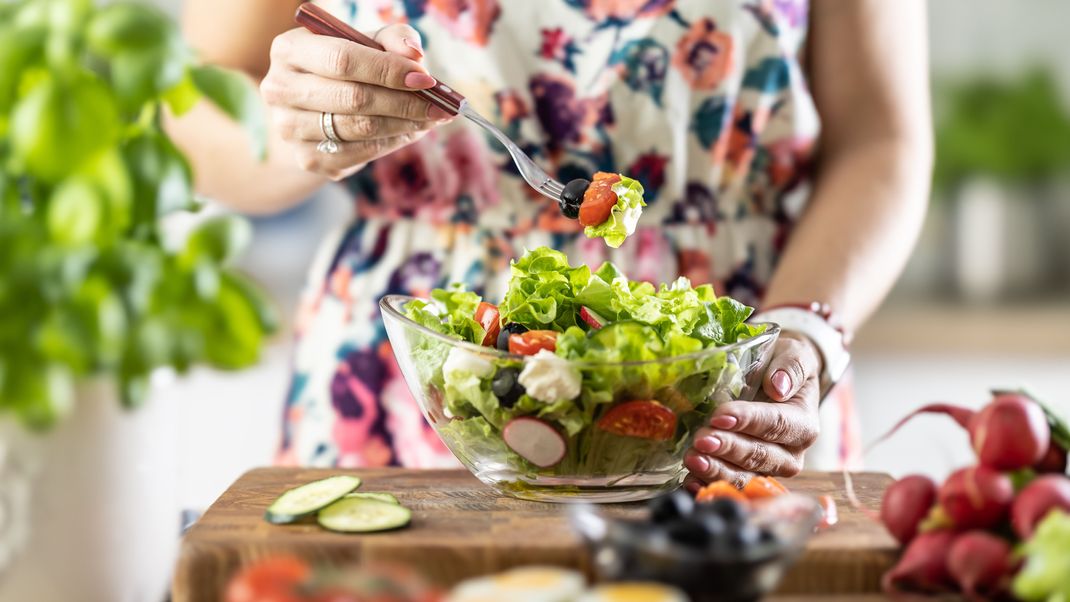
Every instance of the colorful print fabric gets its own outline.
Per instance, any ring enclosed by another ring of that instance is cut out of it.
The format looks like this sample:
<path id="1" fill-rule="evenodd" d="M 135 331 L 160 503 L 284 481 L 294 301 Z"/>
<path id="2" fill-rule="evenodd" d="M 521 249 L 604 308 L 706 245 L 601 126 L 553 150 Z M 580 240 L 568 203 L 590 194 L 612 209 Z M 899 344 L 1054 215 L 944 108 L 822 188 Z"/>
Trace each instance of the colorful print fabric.
<path id="1" fill-rule="evenodd" d="M 504 292 L 510 258 L 543 243 L 566 251 L 574 262 L 617 261 L 635 278 L 661 282 L 683 275 L 756 305 L 808 195 L 810 166 L 819 123 L 798 59 L 806 33 L 807 0 L 332 0 L 324 6 L 368 33 L 394 22 L 408 22 L 422 34 L 430 73 L 450 84 L 562 182 L 601 171 L 625 173 L 642 181 L 648 205 L 636 234 L 615 251 L 583 237 L 576 222 L 563 218 L 557 205 L 528 189 L 502 147 L 475 126 L 458 120 L 399 151 L 376 161 L 344 183 L 354 199 L 356 219 L 325 244 L 319 262 L 314 266 L 297 323 L 298 348 L 285 413 L 280 462 L 312 465 L 437 467 L 457 464 L 422 418 L 397 369 L 378 311 L 377 301 L 387 293 L 426 295 L 432 287 L 463 281 L 495 300 Z"/>

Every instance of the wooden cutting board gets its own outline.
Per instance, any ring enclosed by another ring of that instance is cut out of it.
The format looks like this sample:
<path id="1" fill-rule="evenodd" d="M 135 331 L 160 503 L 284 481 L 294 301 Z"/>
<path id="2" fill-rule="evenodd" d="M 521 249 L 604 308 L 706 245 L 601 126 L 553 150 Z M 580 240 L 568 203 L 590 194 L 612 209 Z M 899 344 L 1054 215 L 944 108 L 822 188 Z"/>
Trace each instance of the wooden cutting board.
<path id="1" fill-rule="evenodd" d="M 399 562 L 416 568 L 441 585 L 449 586 L 462 579 L 528 564 L 552 564 L 589 570 L 583 547 L 568 525 L 563 505 L 523 501 L 501 496 L 464 471 L 385 469 L 348 471 L 317 469 L 267 468 L 247 472 L 218 499 L 184 537 L 173 583 L 173 602 L 216 602 L 229 578 L 238 567 L 275 553 L 286 552 L 317 562 L 356 564 L 367 560 Z M 885 530 L 846 503 L 841 474 L 810 472 L 784 482 L 793 492 L 832 495 L 838 504 L 840 523 L 812 538 L 806 551 L 782 582 L 779 594 L 852 594 L 878 592 L 880 575 L 895 561 L 896 544 Z M 389 491 L 414 512 L 412 526 L 395 532 L 361 535 L 330 533 L 313 524 L 271 526 L 262 519 L 265 508 L 285 489 L 341 472 L 355 474 L 364 480 L 361 491 Z M 867 507 L 876 508 L 891 476 L 861 472 L 853 477 L 857 495 Z M 641 511 L 638 503 L 606 506 L 609 512 L 624 516 Z"/>

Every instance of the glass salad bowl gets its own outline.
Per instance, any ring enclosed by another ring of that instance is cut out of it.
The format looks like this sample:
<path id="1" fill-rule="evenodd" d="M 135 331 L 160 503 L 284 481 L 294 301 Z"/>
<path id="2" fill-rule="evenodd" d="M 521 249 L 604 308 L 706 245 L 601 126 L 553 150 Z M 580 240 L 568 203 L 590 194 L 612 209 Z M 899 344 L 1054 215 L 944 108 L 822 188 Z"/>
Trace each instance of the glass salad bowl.
<path id="1" fill-rule="evenodd" d="M 569 360 L 548 352 L 524 356 L 455 339 L 407 318 L 404 307 L 415 298 L 391 294 L 379 301 L 386 329 L 401 370 L 424 415 L 453 454 L 482 482 L 516 498 L 554 502 L 620 502 L 647 499 L 680 486 L 686 472 L 681 463 L 697 429 L 706 423 L 720 401 L 754 398 L 779 329 L 774 323 L 754 337 L 688 354 L 643 361 L 587 362 Z M 527 395 L 517 398 L 503 387 L 526 371 L 544 387 L 564 391 L 565 400 L 552 403 L 537 402 Z M 642 324 L 618 321 L 597 331 L 600 344 L 611 346 L 644 345 Z"/>

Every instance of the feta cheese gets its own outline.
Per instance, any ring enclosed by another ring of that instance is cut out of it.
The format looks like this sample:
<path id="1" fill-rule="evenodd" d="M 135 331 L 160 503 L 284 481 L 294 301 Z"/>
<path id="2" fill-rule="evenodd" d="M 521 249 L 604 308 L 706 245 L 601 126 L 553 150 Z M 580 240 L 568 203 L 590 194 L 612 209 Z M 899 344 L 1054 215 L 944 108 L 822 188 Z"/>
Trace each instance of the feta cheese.
<path id="1" fill-rule="evenodd" d="M 542 349 L 537 354 L 526 359 L 525 364 L 518 378 L 519 383 L 523 385 L 528 395 L 537 400 L 548 403 L 564 400 L 573 399 L 580 395 L 582 379 L 578 371 L 572 367 L 569 361 L 546 349 Z"/>
<path id="2" fill-rule="evenodd" d="M 485 378 L 491 376 L 494 371 L 494 366 L 488 361 L 460 347 L 453 347 L 450 351 L 443 365 L 443 374 L 448 380 L 450 375 L 459 372 L 469 373 L 481 378 Z"/>

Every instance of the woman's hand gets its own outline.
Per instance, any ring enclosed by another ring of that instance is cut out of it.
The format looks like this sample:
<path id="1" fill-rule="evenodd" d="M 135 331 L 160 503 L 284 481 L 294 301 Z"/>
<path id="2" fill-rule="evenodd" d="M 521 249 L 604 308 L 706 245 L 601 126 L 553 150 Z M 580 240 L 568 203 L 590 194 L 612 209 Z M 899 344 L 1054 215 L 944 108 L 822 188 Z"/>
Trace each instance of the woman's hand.
<path id="1" fill-rule="evenodd" d="M 303 29 L 294 29 L 277 36 L 272 44 L 270 69 L 261 84 L 261 92 L 272 114 L 272 125 L 280 136 L 294 147 L 297 161 L 301 168 L 338 180 L 353 174 L 367 163 L 419 139 L 430 129 L 450 119 L 450 114 L 407 91 L 431 88 L 437 83 L 417 61 L 423 56 L 419 34 L 408 25 L 398 24 L 383 28 L 374 37 L 388 52 L 382 52 L 345 40 L 313 34 Z M 336 133 L 343 142 L 337 154 L 318 152 L 316 146 L 325 139 L 320 120 L 323 112 L 333 113 Z"/>
<path id="2" fill-rule="evenodd" d="M 763 390 L 768 401 L 733 401 L 720 404 L 707 426 L 696 433 L 692 449 L 687 452 L 684 462 L 690 473 L 684 485 L 694 492 L 704 483 L 724 478 L 742 488 L 754 474 L 791 477 L 801 472 L 805 450 L 815 442 L 819 432 L 819 376 L 822 369 L 820 355 L 813 343 L 804 335 L 785 331 L 776 342 L 771 360 L 763 379 Z"/>

